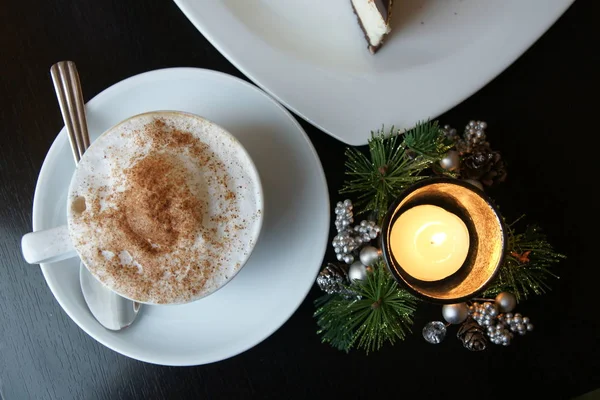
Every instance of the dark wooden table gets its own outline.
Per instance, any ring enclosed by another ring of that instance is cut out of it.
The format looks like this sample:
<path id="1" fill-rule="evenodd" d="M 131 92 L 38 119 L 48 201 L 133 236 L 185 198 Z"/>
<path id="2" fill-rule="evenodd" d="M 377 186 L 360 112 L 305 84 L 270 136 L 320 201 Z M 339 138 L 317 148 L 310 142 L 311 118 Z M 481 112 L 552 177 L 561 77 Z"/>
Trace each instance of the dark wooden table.
<path id="1" fill-rule="evenodd" d="M 491 83 L 463 103 L 438 118 L 458 128 L 472 118 L 489 122 L 488 136 L 509 164 L 509 180 L 493 194 L 507 218 L 526 213 L 528 220 L 541 224 L 557 249 L 569 257 L 560 267 L 551 293 L 528 300 L 519 309 L 536 323 L 536 330 L 507 348 L 497 347 L 478 353 L 467 352 L 455 339 L 433 347 L 422 340 L 419 331 L 425 322 L 439 318 L 439 308 L 422 307 L 418 311 L 414 334 L 401 343 L 367 356 L 361 352 L 341 353 L 320 342 L 316 332 L 312 301 L 321 293 L 316 286 L 288 322 L 264 342 L 236 357 L 205 366 L 180 368 L 149 365 L 119 355 L 88 337 L 62 310 L 50 292 L 38 267 L 27 265 L 20 256 L 20 237 L 31 229 L 32 200 L 37 177 L 46 153 L 62 124 L 48 68 L 58 60 L 72 59 L 79 67 L 86 100 L 120 80 L 145 71 L 174 66 L 189 66 L 213 69 L 246 78 L 209 44 L 172 2 L 162 0 L 33 1 L 5 1 L 0 8 L 0 206 L 0 400 L 45 399 L 322 398 L 438 398 L 442 396 L 507 399 L 524 397 L 569 399 L 600 388 L 599 262 L 597 197 L 592 192 L 597 185 L 599 160 L 597 119 L 599 58 L 597 49 L 599 36 L 596 2 L 579 0 L 529 51 Z M 337 192 L 343 180 L 344 145 L 301 120 L 320 156 L 328 179 L 332 201 L 341 199 Z"/>

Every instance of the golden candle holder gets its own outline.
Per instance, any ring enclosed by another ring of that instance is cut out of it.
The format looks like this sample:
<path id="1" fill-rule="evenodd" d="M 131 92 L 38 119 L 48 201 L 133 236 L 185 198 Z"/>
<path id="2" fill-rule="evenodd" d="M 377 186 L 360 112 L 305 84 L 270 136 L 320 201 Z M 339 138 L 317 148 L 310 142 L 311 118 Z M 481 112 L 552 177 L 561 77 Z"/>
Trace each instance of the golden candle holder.
<path id="1" fill-rule="evenodd" d="M 494 278 L 503 262 L 507 240 L 506 229 L 502 218 L 493 202 L 483 191 L 467 182 L 456 179 L 439 177 L 425 179 L 407 188 L 390 207 L 382 223 L 381 240 L 382 255 L 391 273 L 397 281 L 417 296 L 431 302 L 445 304 L 456 303 L 471 299 L 481 293 Z M 408 273 L 398 260 L 407 258 L 401 256 L 401 252 L 410 250 L 409 246 L 403 246 L 391 240 L 393 228 L 402 214 L 415 207 L 423 205 L 430 205 L 439 207 L 461 219 L 468 231 L 468 249 L 465 260 L 455 272 L 438 280 L 420 280 Z"/>

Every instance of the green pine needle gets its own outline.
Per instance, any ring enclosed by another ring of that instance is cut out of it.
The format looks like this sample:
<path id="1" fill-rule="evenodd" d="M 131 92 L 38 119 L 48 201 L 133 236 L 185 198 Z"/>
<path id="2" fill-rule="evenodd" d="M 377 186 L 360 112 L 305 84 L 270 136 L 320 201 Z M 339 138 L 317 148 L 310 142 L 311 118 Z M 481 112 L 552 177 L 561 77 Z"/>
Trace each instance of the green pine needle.
<path id="1" fill-rule="evenodd" d="M 424 157 L 428 158 L 433 162 L 439 161 L 453 146 L 453 144 L 446 141 L 442 133 L 437 121 L 427 121 L 423 122 L 420 122 L 412 129 L 404 133 L 404 140 L 406 147 L 415 153 Z"/>
<path id="2" fill-rule="evenodd" d="M 359 299 L 348 300 L 337 294 L 330 297 L 324 301 L 320 299 L 315 302 L 319 305 L 315 314 L 319 328 L 318 334 L 322 334 L 322 341 L 330 344 L 335 348 L 348 352 L 355 347 L 369 352 L 378 350 L 387 342 L 392 344 L 398 339 L 404 339 L 413 322 L 412 317 L 416 309 L 417 299 L 399 287 L 382 262 L 379 262 L 364 282 L 355 282 L 350 287 L 359 297 Z"/>
<path id="3" fill-rule="evenodd" d="M 556 252 L 537 226 L 528 226 L 523 233 L 516 234 L 513 227 L 516 221 L 508 226 L 508 236 L 507 251 L 504 262 L 497 277 L 489 288 L 485 291 L 484 296 L 494 296 L 501 292 L 505 291 L 513 293 L 519 302 L 532 294 L 540 295 L 551 289 L 547 281 L 552 278 L 559 279 L 552 271 L 552 267 L 567 256 Z"/>
<path id="4" fill-rule="evenodd" d="M 356 148 L 348 148 L 346 152 L 347 158 L 346 164 L 348 179 L 339 193 L 343 194 L 356 194 L 355 207 L 355 214 L 374 212 L 380 221 L 386 212 L 392 200 L 397 197 L 404 188 L 426 177 L 422 176 L 422 172 L 430 168 L 433 164 L 438 162 L 452 146 L 446 143 L 437 122 L 419 122 L 414 128 L 402 133 L 392 127 L 389 133 L 385 133 L 383 128 L 376 132 L 372 132 L 368 145 L 369 152 L 368 156 Z"/>

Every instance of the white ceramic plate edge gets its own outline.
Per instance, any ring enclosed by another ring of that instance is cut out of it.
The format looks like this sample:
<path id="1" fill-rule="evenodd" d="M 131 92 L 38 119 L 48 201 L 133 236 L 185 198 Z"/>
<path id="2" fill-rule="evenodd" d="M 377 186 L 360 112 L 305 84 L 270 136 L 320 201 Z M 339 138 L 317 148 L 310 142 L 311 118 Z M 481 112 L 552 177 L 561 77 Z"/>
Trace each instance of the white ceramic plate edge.
<path id="1" fill-rule="evenodd" d="M 237 57 L 229 44 L 218 40 L 211 30 L 207 28 L 201 19 L 196 17 L 190 0 L 173 0 L 187 18 L 208 41 L 229 61 L 247 77 L 291 111 L 329 135 L 347 144 L 355 146 L 365 145 L 369 137 L 369 132 L 381 126 L 381 122 L 376 126 L 365 127 L 364 132 L 352 133 L 351 124 L 344 124 L 313 117 L 309 114 L 314 110 L 302 109 L 296 105 L 297 101 L 286 94 L 280 94 L 278 89 L 268 82 L 268 78 L 260 78 L 259 75 L 269 76 L 254 66 L 246 65 L 239 55 Z M 412 118 L 418 120 L 433 119 L 456 106 L 474 94 L 494 79 L 519 58 L 553 25 L 572 4 L 576 0 L 560 0 L 562 6 L 556 8 L 554 14 L 543 23 L 539 24 L 536 31 L 531 33 L 527 39 L 520 42 L 520 46 L 515 47 L 505 53 L 503 58 L 492 69 L 488 70 L 485 78 L 475 82 L 471 82 L 457 90 L 453 101 L 448 101 L 432 108 L 427 115 L 420 115 Z M 272 56 L 276 53 L 267 46 L 262 45 L 253 49 L 256 53 L 252 56 L 260 58 L 266 54 Z M 272 58 L 277 60 L 283 67 L 289 67 L 293 65 L 293 60 L 288 60 L 278 55 Z M 221 24 L 228 30 L 235 30 L 238 28 L 225 24 Z"/>

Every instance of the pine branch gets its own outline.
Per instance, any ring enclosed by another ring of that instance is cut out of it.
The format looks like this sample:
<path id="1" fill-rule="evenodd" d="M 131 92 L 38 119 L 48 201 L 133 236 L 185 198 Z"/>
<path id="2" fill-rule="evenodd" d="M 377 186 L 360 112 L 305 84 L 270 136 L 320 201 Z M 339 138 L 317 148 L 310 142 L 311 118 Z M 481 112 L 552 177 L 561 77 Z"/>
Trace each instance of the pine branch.
<path id="1" fill-rule="evenodd" d="M 420 122 L 412 129 L 404 133 L 404 140 L 406 147 L 416 154 L 420 155 L 429 159 L 433 162 L 439 161 L 454 145 L 446 140 L 437 121 L 427 121 L 423 122 Z"/>
<path id="2" fill-rule="evenodd" d="M 485 291 L 484 296 L 494 296 L 501 292 L 506 291 L 513 293 L 519 301 L 525 299 L 532 294 L 539 295 L 547 292 L 550 288 L 547 281 L 551 278 L 559 279 L 552 271 L 552 267 L 567 256 L 556 252 L 537 226 L 528 226 L 523 233 L 516 234 L 513 227 L 516 221 L 508 226 L 508 244 L 504 262 L 497 277 L 489 288 Z"/>
<path id="3" fill-rule="evenodd" d="M 371 211 L 377 214 L 378 219 L 382 219 L 392 200 L 399 195 L 404 188 L 424 178 L 420 174 L 432 165 L 433 159 L 430 155 L 419 154 L 411 155 L 407 154 L 407 146 L 397 131 L 392 128 L 389 134 L 385 134 L 383 130 L 373 132 L 368 144 L 369 156 L 354 148 L 348 148 L 346 152 L 347 158 L 346 164 L 348 179 L 339 193 L 344 194 L 357 194 L 355 205 L 355 211 L 357 215 Z M 424 134 L 436 131 L 439 136 L 439 129 L 416 127 L 412 133 L 408 136 L 414 145 L 429 151 L 424 144 Z"/>
<path id="4" fill-rule="evenodd" d="M 319 329 L 318 334 L 322 335 L 322 341 L 329 343 L 335 348 L 348 352 L 354 347 L 366 350 L 367 353 L 378 350 L 387 342 L 393 343 L 398 339 L 403 339 L 410 330 L 412 323 L 412 317 L 416 309 L 417 300 L 405 290 L 399 288 L 395 280 L 380 261 L 364 282 L 355 282 L 349 287 L 361 298 L 352 300 L 345 299 L 340 295 L 334 295 L 328 299 L 316 301 L 321 304 L 315 313 Z"/>

